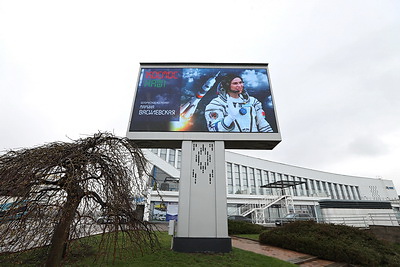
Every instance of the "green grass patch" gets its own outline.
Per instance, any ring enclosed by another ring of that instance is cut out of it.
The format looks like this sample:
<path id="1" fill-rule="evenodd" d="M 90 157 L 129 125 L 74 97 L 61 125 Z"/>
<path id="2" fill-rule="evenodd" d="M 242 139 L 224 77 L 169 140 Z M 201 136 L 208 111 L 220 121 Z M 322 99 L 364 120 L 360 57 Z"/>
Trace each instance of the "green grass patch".
<path id="1" fill-rule="evenodd" d="M 156 248 L 153 252 L 148 251 L 144 251 L 143 256 L 140 252 L 132 255 L 132 251 L 118 251 L 116 258 L 113 257 L 114 250 L 110 248 L 107 252 L 99 256 L 99 252 L 97 248 L 99 237 L 92 237 L 84 242 L 73 242 L 69 250 L 67 260 L 63 261 L 63 266 L 152 266 L 202 266 L 206 267 L 213 266 L 230 266 L 234 267 L 251 266 L 295 266 L 295 265 L 270 257 L 234 248 L 231 253 L 220 253 L 214 254 L 204 253 L 181 253 L 170 250 L 172 237 L 165 232 L 160 232 L 158 235 L 160 246 Z M 42 265 L 46 258 L 47 249 L 37 249 L 11 255 L 0 255 L 0 266 L 38 266 Z"/>
<path id="2" fill-rule="evenodd" d="M 238 235 L 234 235 L 242 238 L 245 238 L 250 239 L 255 241 L 259 241 L 259 234 L 236 234 Z"/>
<path id="3" fill-rule="evenodd" d="M 272 245 L 313 255 L 328 260 L 364 266 L 400 266 L 400 249 L 392 244 L 381 241 L 372 235 L 358 228 L 342 225 L 324 224 L 307 221 L 308 222 L 296 222 L 261 233 L 259 239 L 261 243 Z"/>

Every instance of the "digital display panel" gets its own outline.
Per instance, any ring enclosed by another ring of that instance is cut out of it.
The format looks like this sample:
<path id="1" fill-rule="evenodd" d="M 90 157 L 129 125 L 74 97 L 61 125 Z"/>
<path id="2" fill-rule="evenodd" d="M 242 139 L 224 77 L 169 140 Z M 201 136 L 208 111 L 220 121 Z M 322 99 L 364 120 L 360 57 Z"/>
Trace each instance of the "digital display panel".
<path id="1" fill-rule="evenodd" d="M 262 148 L 274 146 L 281 140 L 271 88 L 267 64 L 227 64 L 185 63 L 141 63 L 135 96 L 128 128 L 127 137 L 131 139 L 153 141 L 146 143 L 151 147 L 156 147 L 170 146 L 174 143 L 173 147 L 179 146 L 179 141 L 186 140 L 225 140 L 229 147 L 236 148 Z M 248 141 L 249 146 L 237 143 L 231 146 L 235 142 Z M 253 142 L 262 142 L 257 145 Z"/>

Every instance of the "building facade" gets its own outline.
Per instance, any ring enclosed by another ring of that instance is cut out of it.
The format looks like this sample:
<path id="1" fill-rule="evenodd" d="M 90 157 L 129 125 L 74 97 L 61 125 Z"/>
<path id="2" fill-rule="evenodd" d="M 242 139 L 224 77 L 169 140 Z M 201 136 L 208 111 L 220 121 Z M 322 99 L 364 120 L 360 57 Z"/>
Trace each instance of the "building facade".
<path id="1" fill-rule="evenodd" d="M 318 220 L 325 220 L 320 201 L 333 200 L 345 203 L 361 203 L 359 206 L 367 202 L 383 202 L 390 203 L 393 213 L 390 220 L 396 220 L 399 209 L 399 199 L 392 180 L 360 177 L 329 173 L 270 161 L 226 151 L 224 164 L 226 168 L 227 202 L 228 215 L 243 215 L 252 218 L 254 222 L 262 224 L 272 222 L 288 213 L 307 213 Z M 150 189 L 148 195 L 145 211 L 145 219 L 152 221 L 162 221 L 176 218 L 178 211 L 179 184 L 180 174 L 181 154 L 180 150 L 166 148 L 145 150 L 146 156 L 152 164 L 151 169 L 153 178 L 149 180 Z M 367 214 L 379 214 L 382 210 L 368 210 Z M 336 212 L 334 216 L 341 217 L 340 210 Z M 348 212 L 343 212 L 343 216 L 348 217 Z M 389 223 L 398 225 L 397 221 Z"/>

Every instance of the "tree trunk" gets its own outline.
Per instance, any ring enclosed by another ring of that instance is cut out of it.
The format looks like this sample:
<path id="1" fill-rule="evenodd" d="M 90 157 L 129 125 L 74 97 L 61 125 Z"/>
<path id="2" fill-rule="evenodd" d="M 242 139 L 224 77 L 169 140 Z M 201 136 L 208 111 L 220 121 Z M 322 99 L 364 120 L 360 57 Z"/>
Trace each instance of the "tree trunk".
<path id="1" fill-rule="evenodd" d="M 53 234 L 47 259 L 45 266 L 52 267 L 61 266 L 61 262 L 64 252 L 65 246 L 68 240 L 69 231 L 71 224 L 74 220 L 74 216 L 79 205 L 82 197 L 79 193 L 75 192 L 76 193 L 68 194 L 66 203 L 65 203 L 63 208 L 61 217 L 55 229 Z"/>

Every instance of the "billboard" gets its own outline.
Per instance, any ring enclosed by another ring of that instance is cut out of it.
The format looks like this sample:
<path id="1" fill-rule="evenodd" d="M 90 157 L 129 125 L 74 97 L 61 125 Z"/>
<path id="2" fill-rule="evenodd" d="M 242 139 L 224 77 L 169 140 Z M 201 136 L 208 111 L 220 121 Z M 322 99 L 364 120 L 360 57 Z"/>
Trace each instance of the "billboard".
<path id="1" fill-rule="evenodd" d="M 182 140 L 220 140 L 225 141 L 225 148 L 249 148 L 271 149 L 281 141 L 275 106 L 271 89 L 267 64 L 221 64 L 199 63 L 141 63 L 139 73 L 137 85 L 128 128 L 127 137 L 134 140 L 142 147 L 165 147 L 180 148 Z"/>

